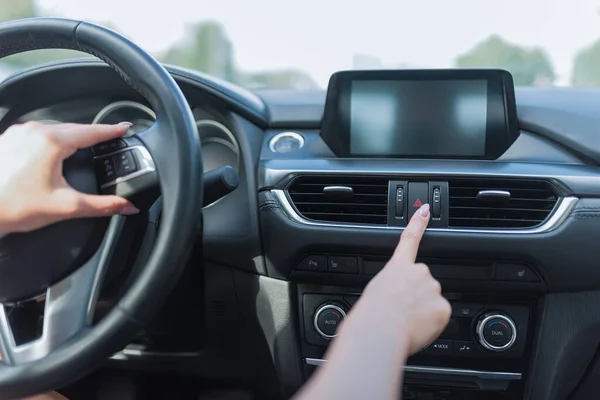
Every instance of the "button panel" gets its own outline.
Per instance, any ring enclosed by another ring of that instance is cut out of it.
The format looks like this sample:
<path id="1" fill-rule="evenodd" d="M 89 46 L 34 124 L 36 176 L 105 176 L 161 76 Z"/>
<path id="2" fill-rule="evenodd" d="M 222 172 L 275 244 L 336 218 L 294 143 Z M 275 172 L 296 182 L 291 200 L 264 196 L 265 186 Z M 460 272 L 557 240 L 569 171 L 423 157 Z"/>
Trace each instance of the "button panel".
<path id="1" fill-rule="evenodd" d="M 105 184 L 113 181 L 117 179 L 134 173 L 139 169 L 135 154 L 135 150 L 131 149 L 131 150 L 120 151 L 114 154 L 98 157 L 95 158 L 95 164 L 96 174 L 100 184 Z"/>
<path id="2" fill-rule="evenodd" d="M 96 157 L 107 154 L 112 153 L 116 151 L 127 147 L 127 143 L 121 139 L 117 139 L 98 144 L 92 147 L 93 152 Z"/>
<path id="3" fill-rule="evenodd" d="M 516 263 L 494 263 L 489 261 L 463 260 L 452 260 L 420 259 L 416 260 L 427 264 L 433 277 L 442 281 L 442 283 L 454 281 L 461 282 L 494 282 L 505 284 L 542 284 L 541 280 L 531 267 Z M 306 256 L 303 260 L 319 255 L 319 260 L 325 260 L 325 267 L 316 261 L 317 265 L 309 265 L 304 262 L 297 263 L 296 270 L 315 272 L 323 272 L 353 274 L 358 274 L 368 277 L 376 275 L 384 268 L 388 261 L 388 257 L 372 255 L 354 255 L 317 254 Z M 110 171 L 119 170 L 120 166 L 114 162 L 108 161 L 109 165 L 105 167 Z M 115 172 L 110 172 L 114 178 Z M 470 316 L 470 314 L 462 316 Z"/>

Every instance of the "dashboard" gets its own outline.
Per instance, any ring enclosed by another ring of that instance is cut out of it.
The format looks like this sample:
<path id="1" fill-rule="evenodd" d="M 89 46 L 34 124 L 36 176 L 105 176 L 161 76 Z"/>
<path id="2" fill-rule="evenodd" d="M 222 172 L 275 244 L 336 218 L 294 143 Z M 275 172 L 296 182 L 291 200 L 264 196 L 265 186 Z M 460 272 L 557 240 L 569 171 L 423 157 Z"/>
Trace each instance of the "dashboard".
<path id="1" fill-rule="evenodd" d="M 487 399 L 587 399 L 598 390 L 600 331 L 600 271 L 596 249 L 600 222 L 600 112 L 600 92 L 594 90 L 516 88 L 516 138 L 494 159 L 339 156 L 339 143 L 322 132 L 327 93 L 266 90 L 253 93 L 194 71 L 167 67 L 186 96 L 195 118 L 201 140 L 205 173 L 228 164 L 239 174 L 239 188 L 204 209 L 201 240 L 194 249 L 181 281 L 155 322 L 108 362 L 107 368 L 191 374 L 207 382 L 248 389 L 259 398 L 274 399 L 289 398 L 326 359 L 326 351 L 335 335 L 335 329 L 359 299 L 366 284 L 386 264 L 414 207 L 431 201 L 433 217 L 418 255 L 439 281 L 453 309 L 451 322 L 440 338 L 407 361 L 404 398 Z M 98 123 L 132 122 L 131 135 L 152 126 L 156 115 L 138 93 L 126 86 L 112 70 L 101 63 L 83 59 L 36 67 L 7 79 L 0 87 L 0 130 L 23 121 Z M 132 226 L 130 247 L 142 252 L 148 234 Z M 109 280 L 115 285 L 126 281 L 127 268 L 123 265 Z M 38 96 L 27 96 L 34 88 Z"/>
<path id="2" fill-rule="evenodd" d="M 16 122 L 38 121 L 51 124 L 74 121 L 73 116 L 78 123 L 101 124 L 116 124 L 123 121 L 127 121 L 133 124 L 125 136 L 130 136 L 147 129 L 153 125 L 156 118 L 155 112 L 143 103 L 131 100 L 118 100 L 107 103 L 99 98 L 85 102 L 61 102 L 28 113 L 19 118 Z M 218 112 L 209 108 L 198 107 L 193 110 L 202 145 L 203 153 L 204 171 L 210 171 L 229 164 L 238 171 L 240 153 L 237 141 L 230 130 L 222 123 L 218 121 Z"/>

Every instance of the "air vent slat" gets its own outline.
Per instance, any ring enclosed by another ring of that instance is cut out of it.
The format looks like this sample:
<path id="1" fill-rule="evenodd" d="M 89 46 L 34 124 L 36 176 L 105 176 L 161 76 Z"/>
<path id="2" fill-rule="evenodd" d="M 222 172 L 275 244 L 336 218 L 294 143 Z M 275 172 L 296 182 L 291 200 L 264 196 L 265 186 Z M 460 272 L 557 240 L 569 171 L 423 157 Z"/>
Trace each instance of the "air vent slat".
<path id="1" fill-rule="evenodd" d="M 530 228 L 540 225 L 547 219 L 559 200 L 549 183 L 543 181 L 525 180 L 521 181 L 498 179 L 468 179 L 449 180 L 449 226 L 461 228 L 492 228 L 496 229 L 519 228 Z M 482 190 L 496 190 L 510 192 L 510 200 L 487 201 L 482 199 L 478 199 L 477 194 Z"/>
<path id="2" fill-rule="evenodd" d="M 297 211 L 307 219 L 332 222 L 385 225 L 387 221 L 388 193 L 388 179 L 379 177 L 350 177 L 346 176 L 334 177 L 304 176 L 295 179 L 288 188 L 288 193 Z M 324 187 L 341 186 L 353 188 L 353 194 L 324 194 Z"/>

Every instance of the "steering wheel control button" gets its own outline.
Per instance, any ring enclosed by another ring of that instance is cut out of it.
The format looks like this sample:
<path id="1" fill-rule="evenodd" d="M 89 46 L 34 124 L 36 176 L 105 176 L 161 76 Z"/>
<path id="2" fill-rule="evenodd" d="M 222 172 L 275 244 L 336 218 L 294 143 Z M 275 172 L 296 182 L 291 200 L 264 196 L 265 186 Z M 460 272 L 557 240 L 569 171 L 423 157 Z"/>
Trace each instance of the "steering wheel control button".
<path id="1" fill-rule="evenodd" d="M 428 346 L 424 351 L 425 354 L 434 355 L 451 356 L 453 353 L 454 345 L 454 341 L 450 340 L 445 340 L 441 339 L 435 341 Z"/>
<path id="2" fill-rule="evenodd" d="M 491 313 L 481 317 L 477 325 L 476 330 L 477 337 L 481 345 L 488 350 L 500 352 L 510 349 L 516 340 L 517 330 L 513 320 L 504 314 L 496 313 Z"/>
<path id="3" fill-rule="evenodd" d="M 114 155 L 116 170 L 117 168 L 117 173 L 119 177 L 125 176 L 131 174 L 137 170 L 137 166 L 135 158 L 131 149 L 127 151 L 121 152 L 115 155 Z"/>
<path id="4" fill-rule="evenodd" d="M 407 217 L 409 221 L 412 216 L 422 205 L 429 203 L 429 184 L 426 182 L 409 182 L 408 187 L 408 213 Z"/>
<path id="5" fill-rule="evenodd" d="M 95 165 L 96 169 L 97 176 L 100 182 L 103 183 L 108 182 L 116 178 L 116 169 L 114 161 L 112 157 L 106 157 L 99 160 L 97 160 Z"/>
<path id="6" fill-rule="evenodd" d="M 540 280 L 536 273 L 530 268 L 526 266 L 520 264 L 510 263 L 496 263 L 495 268 L 495 273 L 494 278 L 499 281 L 520 282 L 540 282 Z"/>
<path id="7" fill-rule="evenodd" d="M 358 274 L 358 257 L 348 257 L 334 256 L 330 256 L 328 266 L 328 272 Z"/>
<path id="8" fill-rule="evenodd" d="M 454 344 L 454 350 L 453 354 L 454 356 L 463 357 L 469 357 L 475 355 L 476 350 L 475 345 L 472 341 L 455 341 Z"/>
<path id="9" fill-rule="evenodd" d="M 322 255 L 310 255 L 303 258 L 301 262 L 299 263 L 297 268 L 298 270 L 318 272 L 323 272 L 327 271 L 327 257 Z"/>
<path id="10" fill-rule="evenodd" d="M 452 317 L 456 317 L 458 318 L 462 317 L 467 318 L 473 318 L 476 314 L 482 310 L 484 306 L 480 304 L 468 303 L 452 303 Z"/>
<path id="11" fill-rule="evenodd" d="M 101 143 L 92 147 L 93 152 L 95 156 L 98 156 L 112 153 L 116 151 L 127 147 L 126 141 L 119 139 Z"/>
<path id="12" fill-rule="evenodd" d="M 314 326 L 318 334 L 322 337 L 329 340 L 337 336 L 336 332 L 337 328 L 346 316 L 346 312 L 343 307 L 337 304 L 324 304 L 316 311 L 314 319 Z"/>

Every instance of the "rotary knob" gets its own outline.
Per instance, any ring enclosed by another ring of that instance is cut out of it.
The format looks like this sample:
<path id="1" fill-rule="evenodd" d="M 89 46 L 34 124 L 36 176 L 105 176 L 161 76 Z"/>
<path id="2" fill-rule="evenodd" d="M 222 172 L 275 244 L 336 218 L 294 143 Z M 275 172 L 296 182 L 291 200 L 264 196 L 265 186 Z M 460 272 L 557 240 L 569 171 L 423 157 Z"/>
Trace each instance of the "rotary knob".
<path id="1" fill-rule="evenodd" d="M 327 303 L 320 306 L 317 310 L 314 317 L 314 327 L 318 334 L 325 339 L 330 340 L 337 336 L 336 330 L 346 316 L 346 310 L 342 305 L 335 303 Z"/>
<path id="2" fill-rule="evenodd" d="M 517 330 L 514 321 L 508 316 L 504 314 L 495 312 L 486 314 L 480 317 L 476 327 L 476 333 L 479 343 L 488 350 L 499 352 L 507 351 L 514 345 L 517 335 Z"/>

